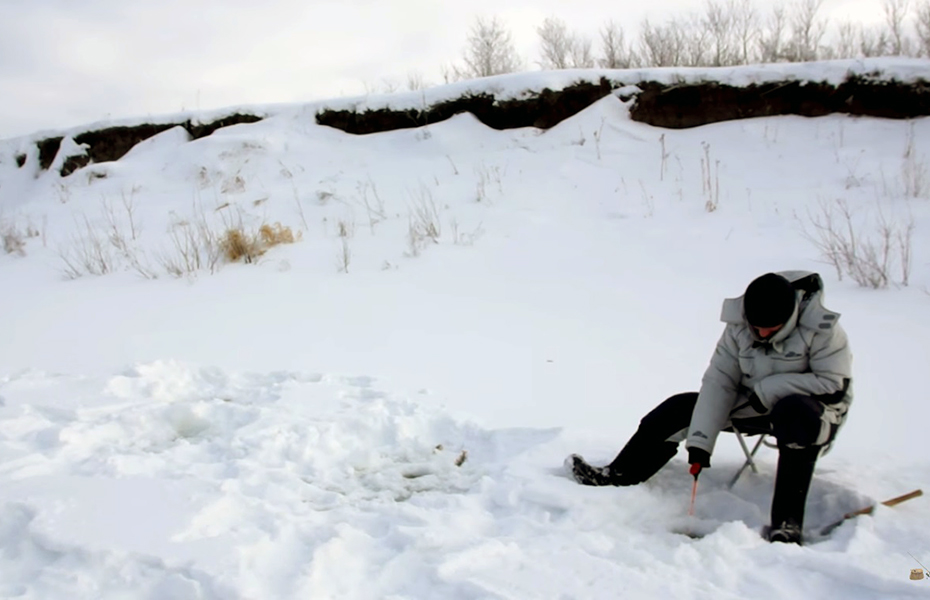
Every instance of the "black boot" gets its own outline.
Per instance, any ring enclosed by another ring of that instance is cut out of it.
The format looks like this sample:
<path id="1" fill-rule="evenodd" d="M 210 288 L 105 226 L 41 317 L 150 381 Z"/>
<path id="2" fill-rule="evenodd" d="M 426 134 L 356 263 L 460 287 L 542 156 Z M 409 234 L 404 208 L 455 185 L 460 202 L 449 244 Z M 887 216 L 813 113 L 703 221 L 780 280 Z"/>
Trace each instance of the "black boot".
<path id="1" fill-rule="evenodd" d="M 615 485 L 612 480 L 609 467 L 596 467 L 587 463 L 579 454 L 571 454 L 565 461 L 565 467 L 576 481 L 582 485 L 599 486 Z"/>
<path id="2" fill-rule="evenodd" d="M 626 446 L 619 456 L 609 465 L 602 467 L 597 467 L 589 464 L 579 454 L 572 454 L 565 461 L 565 466 L 575 480 L 583 485 L 598 486 L 625 486 L 636 485 L 643 482 L 649 478 L 670 460 L 677 450 L 678 444 L 668 442 L 660 444 L 654 444 L 647 448 L 648 452 L 632 454 L 628 450 L 638 448 L 635 444 Z M 631 455 L 636 458 L 635 462 L 631 460 Z"/>
<path id="3" fill-rule="evenodd" d="M 780 448 L 771 512 L 771 525 L 764 535 L 769 541 L 801 544 L 806 500 L 809 491 L 816 462 L 821 448 L 816 446 L 811 448 L 798 449 Z"/>
<path id="4" fill-rule="evenodd" d="M 667 463 L 677 453 L 678 443 L 666 441 L 673 435 L 687 428 L 698 396 L 697 392 L 689 392 L 670 397 L 643 417 L 637 430 L 613 461 L 607 467 L 595 467 L 585 462 L 581 456 L 574 454 L 566 458 L 565 465 L 576 481 L 585 485 L 604 486 L 608 485 L 621 486 L 635 485 L 646 481 Z"/>

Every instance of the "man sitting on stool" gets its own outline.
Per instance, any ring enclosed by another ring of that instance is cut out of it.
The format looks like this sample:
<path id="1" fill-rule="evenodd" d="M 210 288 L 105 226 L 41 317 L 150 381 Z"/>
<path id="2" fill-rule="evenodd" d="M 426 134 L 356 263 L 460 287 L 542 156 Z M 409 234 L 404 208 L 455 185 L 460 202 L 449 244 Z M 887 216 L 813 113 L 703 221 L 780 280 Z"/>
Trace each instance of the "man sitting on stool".
<path id="1" fill-rule="evenodd" d="M 806 500 L 817 458 L 828 449 L 846 416 L 851 400 L 851 355 L 846 334 L 838 322 L 839 315 L 822 306 L 823 282 L 817 273 L 796 272 L 766 273 L 750 283 L 742 297 L 724 300 L 721 320 L 727 323 L 703 378 L 700 391 L 671 396 L 643 418 L 638 429 L 611 464 L 596 468 L 574 453 L 565 461 L 576 481 L 586 485 L 635 485 L 648 480 L 677 453 L 678 444 L 685 439 L 692 474 L 710 466 L 710 458 L 719 432 L 732 425 L 739 431 L 741 424 L 770 427 L 778 442 L 779 456 L 771 512 L 771 524 L 763 534 L 769 541 L 801 544 Z"/>

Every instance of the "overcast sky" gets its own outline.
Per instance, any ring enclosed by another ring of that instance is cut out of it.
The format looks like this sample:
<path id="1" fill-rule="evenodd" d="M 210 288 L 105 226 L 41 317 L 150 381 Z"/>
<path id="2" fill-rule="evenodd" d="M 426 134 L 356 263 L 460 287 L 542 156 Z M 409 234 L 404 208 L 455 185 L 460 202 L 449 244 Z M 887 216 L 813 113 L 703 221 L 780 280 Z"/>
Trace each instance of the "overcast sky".
<path id="1" fill-rule="evenodd" d="M 460 61 L 469 27 L 476 16 L 498 16 L 511 32 L 518 50 L 535 69 L 537 45 L 536 28 L 548 15 L 563 19 L 571 30 L 595 36 L 602 25 L 612 19 L 633 36 L 644 17 L 658 22 L 677 14 L 702 10 L 704 0 L 601 1 L 555 0 L 514 1 L 497 0 L 0 0 L 0 138 L 72 126 L 110 118 L 134 117 L 243 104 L 293 102 L 361 94 L 392 80 L 403 85 L 409 73 L 417 73 L 428 82 L 442 83 L 441 66 Z M 882 18 L 881 0 L 824 0 L 824 17 L 874 23 Z M 772 3 L 765 0 L 752 0 L 766 15 Z"/>

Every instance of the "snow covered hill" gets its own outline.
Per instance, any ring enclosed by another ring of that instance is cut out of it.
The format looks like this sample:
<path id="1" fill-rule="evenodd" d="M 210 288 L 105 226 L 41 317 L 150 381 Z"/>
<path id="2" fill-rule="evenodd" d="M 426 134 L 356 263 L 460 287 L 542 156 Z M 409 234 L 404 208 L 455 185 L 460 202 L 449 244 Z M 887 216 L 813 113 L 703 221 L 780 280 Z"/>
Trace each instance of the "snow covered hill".
<path id="1" fill-rule="evenodd" d="M 262 122 L 231 126 L 194 141 L 175 128 L 140 144 L 119 161 L 91 165 L 68 176 L 18 168 L 14 157 L 31 138 L 0 142 L 0 422 L 0 598 L 244 598 L 924 598 L 930 582 L 908 580 L 911 569 L 930 564 L 930 504 L 923 498 L 858 518 L 803 547 L 770 545 L 758 536 L 768 514 L 776 451 L 762 450 L 759 474 L 746 474 L 732 491 L 725 485 L 741 463 L 737 440 L 725 435 L 699 487 L 695 517 L 687 517 L 691 480 L 681 456 L 639 488 L 588 489 L 569 481 L 560 464 L 571 451 L 608 462 L 652 406 L 673 393 L 696 389 L 720 332 L 719 304 L 764 271 L 792 268 L 818 270 L 827 282 L 826 304 L 841 314 L 855 354 L 856 402 L 833 450 L 820 461 L 808 505 L 809 533 L 860 507 L 920 488 L 930 491 L 925 373 L 930 361 L 930 120 L 772 117 L 667 131 L 631 121 L 628 103 L 611 95 L 551 129 L 491 130 L 466 113 L 427 127 L 357 137 L 315 124 L 315 106 L 280 107 Z M 840 235 L 851 225 L 861 248 L 887 240 L 889 286 L 874 290 L 837 271 L 816 246 L 828 218 Z M 230 231 L 261 244 L 249 261 L 226 262 Z"/>

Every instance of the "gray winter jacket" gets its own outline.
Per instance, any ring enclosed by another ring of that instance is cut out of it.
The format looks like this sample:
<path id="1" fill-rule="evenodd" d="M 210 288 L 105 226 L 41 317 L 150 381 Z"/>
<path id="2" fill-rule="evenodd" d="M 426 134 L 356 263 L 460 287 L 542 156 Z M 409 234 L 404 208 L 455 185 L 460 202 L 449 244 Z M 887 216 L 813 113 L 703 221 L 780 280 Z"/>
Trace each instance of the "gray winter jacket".
<path id="1" fill-rule="evenodd" d="M 796 394 L 811 396 L 822 401 L 825 407 L 821 432 L 816 444 L 824 444 L 829 440 L 831 431 L 841 427 L 852 399 L 851 380 L 851 355 L 846 334 L 838 322 L 839 314 L 827 310 L 822 304 L 823 284 L 819 274 L 799 271 L 779 272 L 798 288 L 798 304 L 793 315 L 782 329 L 764 343 L 747 323 L 744 314 L 742 297 L 724 300 L 721 319 L 726 325 L 704 377 L 687 435 L 686 446 L 700 448 L 712 454 L 718 433 L 729 426 L 731 419 L 753 417 L 769 413 L 781 398 Z M 766 409 L 760 413 L 749 405 L 748 397 L 753 390 Z"/>

